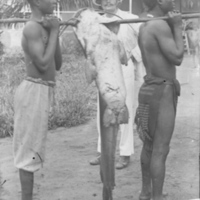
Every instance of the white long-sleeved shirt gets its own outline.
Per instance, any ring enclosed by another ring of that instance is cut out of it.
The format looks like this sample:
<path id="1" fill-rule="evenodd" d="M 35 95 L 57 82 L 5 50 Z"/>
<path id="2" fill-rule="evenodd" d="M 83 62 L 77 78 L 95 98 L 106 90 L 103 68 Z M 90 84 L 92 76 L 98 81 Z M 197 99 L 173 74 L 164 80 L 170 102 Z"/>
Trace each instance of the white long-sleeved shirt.
<path id="1" fill-rule="evenodd" d="M 139 66 L 141 62 L 142 64 L 142 59 L 141 52 L 138 46 L 138 40 L 139 30 L 142 23 L 130 23 L 128 24 L 120 24 L 120 26 L 119 30 L 117 34 L 118 39 L 121 41 L 125 49 L 128 60 L 128 66 L 123 67 L 124 76 L 127 77 L 132 77 L 134 70 L 135 67 L 136 69 L 138 64 Z M 122 19 L 130 19 L 139 18 L 138 16 L 119 9 L 118 9 L 116 13 L 112 17 L 111 16 L 109 21 L 113 22 L 114 21 Z M 133 56 L 136 62 L 134 62 L 134 63 L 130 60 L 131 56 Z M 106 15 L 103 16 L 106 17 Z"/>
<path id="2" fill-rule="evenodd" d="M 136 61 L 140 62 L 141 60 L 141 55 L 140 50 L 138 46 L 138 40 L 139 30 L 141 23 L 132 23 L 128 24 L 121 24 L 120 27 L 118 34 L 118 37 L 119 39 L 123 44 L 125 48 L 128 59 L 129 60 L 132 55 L 134 57 Z M 138 18 L 138 16 L 118 9 L 116 15 L 120 17 L 122 19 L 131 19 Z"/>

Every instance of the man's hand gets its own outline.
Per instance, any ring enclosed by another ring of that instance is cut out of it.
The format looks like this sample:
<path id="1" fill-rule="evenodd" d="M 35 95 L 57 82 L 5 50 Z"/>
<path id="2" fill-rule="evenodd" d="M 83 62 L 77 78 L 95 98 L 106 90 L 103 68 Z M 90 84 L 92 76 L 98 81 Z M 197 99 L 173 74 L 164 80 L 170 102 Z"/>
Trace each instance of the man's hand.
<path id="1" fill-rule="evenodd" d="M 168 12 L 169 22 L 170 24 L 176 27 L 182 27 L 182 17 L 180 12 L 175 10 L 176 11 L 172 11 Z"/>
<path id="2" fill-rule="evenodd" d="M 43 17 L 41 21 L 38 21 L 43 27 L 51 31 L 57 31 L 55 30 L 59 31 L 59 19 L 57 17 L 53 16 L 49 17 Z"/>

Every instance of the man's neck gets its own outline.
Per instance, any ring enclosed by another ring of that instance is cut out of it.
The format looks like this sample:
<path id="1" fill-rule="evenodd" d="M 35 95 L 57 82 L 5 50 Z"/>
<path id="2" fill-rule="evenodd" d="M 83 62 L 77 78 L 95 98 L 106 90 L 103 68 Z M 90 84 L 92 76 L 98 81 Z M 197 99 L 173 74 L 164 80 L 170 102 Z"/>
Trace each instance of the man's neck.
<path id="1" fill-rule="evenodd" d="M 34 7 L 35 8 L 30 9 L 32 10 L 32 13 L 30 19 L 36 21 L 38 21 L 42 19 L 42 17 L 46 16 L 38 9 Z"/>
<path id="2" fill-rule="evenodd" d="M 155 17 L 160 17 L 165 15 L 165 14 L 159 6 L 156 6 L 153 10 L 149 11 L 149 14 L 154 16 Z"/>

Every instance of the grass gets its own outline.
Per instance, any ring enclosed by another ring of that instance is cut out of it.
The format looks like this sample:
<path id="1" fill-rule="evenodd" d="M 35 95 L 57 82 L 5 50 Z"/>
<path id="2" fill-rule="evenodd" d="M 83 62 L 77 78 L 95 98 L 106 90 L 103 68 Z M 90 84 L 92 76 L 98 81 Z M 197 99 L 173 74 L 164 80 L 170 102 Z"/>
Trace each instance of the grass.
<path id="1" fill-rule="evenodd" d="M 53 108 L 53 113 L 50 117 L 49 122 L 49 129 L 54 129 L 58 127 L 67 127 L 76 126 L 85 123 L 93 117 L 95 113 L 96 109 L 96 89 L 94 84 L 88 85 L 86 81 L 84 72 L 85 64 L 85 59 L 82 50 L 79 45 L 73 34 L 67 34 L 62 41 L 63 60 L 63 64 L 61 70 L 57 74 L 57 79 L 55 91 L 55 100 Z M 15 90 L 25 77 L 25 66 L 24 59 L 22 51 L 18 48 L 16 49 L 12 49 L 12 51 L 6 53 L 1 56 L 0 65 L 0 137 L 13 136 L 13 123 L 14 109 L 13 105 Z"/>

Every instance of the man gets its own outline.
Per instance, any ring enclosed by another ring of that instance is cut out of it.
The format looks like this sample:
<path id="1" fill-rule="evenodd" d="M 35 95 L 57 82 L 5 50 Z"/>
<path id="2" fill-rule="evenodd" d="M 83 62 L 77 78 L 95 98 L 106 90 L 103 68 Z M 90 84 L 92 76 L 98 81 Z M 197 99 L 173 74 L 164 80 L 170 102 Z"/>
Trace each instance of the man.
<path id="1" fill-rule="evenodd" d="M 0 29 L 0 55 L 3 54 L 3 46 L 1 38 L 1 34 L 3 33 L 3 30 Z"/>
<path id="2" fill-rule="evenodd" d="M 14 150 L 14 164 L 19 170 L 22 194 L 22 200 L 32 200 L 34 173 L 43 165 L 45 153 L 45 145 L 48 128 L 48 120 L 49 108 L 51 105 L 51 101 L 53 97 L 53 88 L 55 84 L 55 79 L 56 71 L 61 68 L 62 61 L 58 37 L 59 35 L 59 21 L 55 18 L 49 18 L 45 15 L 52 14 L 56 3 L 56 0 L 27 0 L 30 5 L 32 11 L 30 21 L 25 26 L 22 35 L 22 46 L 25 56 L 27 78 L 21 83 L 16 92 L 14 102 L 15 115 L 14 118 L 14 138 L 13 142 Z"/>
<path id="3" fill-rule="evenodd" d="M 199 59 L 200 51 L 200 33 L 199 20 L 197 19 L 192 19 L 187 21 L 189 21 L 189 22 L 185 29 L 188 38 L 190 51 L 192 54 L 193 59 L 194 67 L 195 68 L 199 69 L 200 67 L 200 57 Z"/>
<path id="4" fill-rule="evenodd" d="M 129 120 L 128 124 L 120 125 L 121 135 L 119 147 L 120 157 L 119 161 L 116 166 L 117 169 L 122 169 L 128 166 L 130 160 L 130 156 L 134 153 L 133 132 L 133 121 L 134 99 L 134 82 L 135 76 L 134 72 L 136 64 L 141 63 L 141 56 L 139 48 L 137 46 L 137 38 L 139 30 L 139 24 L 121 24 L 118 34 L 118 38 L 123 44 L 125 48 L 128 60 L 128 66 L 123 65 L 122 67 L 125 83 L 127 94 L 126 100 L 126 104 L 128 108 L 129 114 Z M 118 6 L 121 1 L 117 0 L 102 0 L 98 1 L 105 12 L 104 16 L 106 17 L 119 19 L 138 18 L 138 16 L 123 11 L 118 8 Z M 90 165 L 95 165 L 99 164 L 100 155 L 90 161 Z M 100 154 L 101 150 L 100 139 L 100 133 L 99 135 L 98 142 L 98 146 L 97 150 Z M 99 109 L 97 115 L 97 128 L 99 134 Z"/>
<path id="5" fill-rule="evenodd" d="M 163 200 L 162 192 L 163 188 L 165 173 L 165 164 L 169 150 L 170 141 L 173 133 L 175 122 L 177 99 L 180 94 L 180 85 L 176 78 L 176 69 L 175 65 L 180 65 L 182 61 L 184 52 L 184 47 L 182 35 L 182 22 L 180 13 L 174 10 L 174 0 L 145 0 L 151 8 L 149 14 L 155 17 L 159 17 L 168 14 L 169 20 L 166 21 L 162 20 L 150 21 L 142 25 L 139 34 L 139 44 L 142 54 L 143 60 L 147 74 L 144 78 L 144 83 L 140 89 L 138 98 L 139 102 L 135 120 L 137 125 L 137 129 L 141 138 L 143 141 L 143 148 L 141 154 L 142 184 L 142 188 L 139 200 L 150 200 L 152 195 L 153 200 Z"/>

